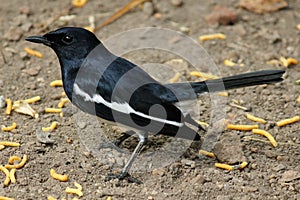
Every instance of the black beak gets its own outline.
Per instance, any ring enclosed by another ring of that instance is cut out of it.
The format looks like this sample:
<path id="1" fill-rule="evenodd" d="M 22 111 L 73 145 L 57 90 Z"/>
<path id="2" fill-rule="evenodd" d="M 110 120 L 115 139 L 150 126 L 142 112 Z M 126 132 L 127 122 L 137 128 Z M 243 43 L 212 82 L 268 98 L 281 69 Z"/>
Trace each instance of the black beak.
<path id="1" fill-rule="evenodd" d="M 42 36 L 30 36 L 26 38 L 25 39 L 25 40 L 35 43 L 41 43 L 47 46 L 51 46 L 51 41 L 47 40 L 48 39 Z"/>

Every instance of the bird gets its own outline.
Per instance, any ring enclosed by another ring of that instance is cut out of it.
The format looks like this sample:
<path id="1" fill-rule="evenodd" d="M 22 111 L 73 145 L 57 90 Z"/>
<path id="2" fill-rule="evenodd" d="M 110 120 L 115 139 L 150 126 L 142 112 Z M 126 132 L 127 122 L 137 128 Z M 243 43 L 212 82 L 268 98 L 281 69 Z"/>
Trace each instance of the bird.
<path id="1" fill-rule="evenodd" d="M 93 33 L 83 28 L 77 27 L 63 27 L 47 33 L 43 35 L 34 36 L 30 36 L 24 39 L 34 43 L 40 43 L 49 47 L 56 53 L 60 64 L 63 87 L 67 96 L 73 104 L 83 111 L 92 115 L 95 115 L 107 122 L 123 125 L 133 130 L 138 137 L 139 141 L 129 159 L 120 173 L 107 175 L 106 180 L 116 179 L 126 179 L 131 182 L 142 183 L 141 181 L 130 175 L 130 169 L 146 142 L 149 134 L 157 134 L 197 141 L 201 139 L 198 131 L 205 131 L 191 116 L 189 113 L 185 113 L 176 103 L 198 98 L 201 94 L 257 85 L 274 83 L 282 81 L 285 70 L 264 70 L 245 73 L 222 78 L 197 82 L 183 82 L 163 84 L 153 78 L 146 72 L 142 68 L 126 59 L 113 54 L 103 44 Z"/>

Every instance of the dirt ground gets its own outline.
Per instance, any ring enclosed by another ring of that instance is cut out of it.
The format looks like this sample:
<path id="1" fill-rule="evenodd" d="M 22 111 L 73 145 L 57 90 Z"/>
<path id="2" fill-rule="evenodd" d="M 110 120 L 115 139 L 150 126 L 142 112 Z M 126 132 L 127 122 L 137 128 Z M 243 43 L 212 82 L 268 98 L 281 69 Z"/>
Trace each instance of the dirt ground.
<path id="1" fill-rule="evenodd" d="M 46 30 L 40 31 L 41 26 L 48 23 L 72 3 L 64 1 L 54 0 L 28 1 L 9 0 L 1 2 L 0 11 L 1 32 L 0 79 L 0 96 L 14 100 L 19 100 L 41 95 L 41 101 L 31 106 L 40 114 L 38 119 L 14 112 L 10 115 L 5 115 L 5 108 L 0 108 L 0 125 L 10 126 L 15 121 L 19 127 L 11 132 L 0 132 L 0 140 L 20 142 L 21 147 L 7 147 L 0 151 L 0 165 L 6 165 L 11 155 L 22 156 L 27 153 L 28 160 L 23 168 L 16 170 L 16 183 L 4 186 L 5 174 L 0 172 L 0 195 L 18 199 L 46 199 L 50 195 L 58 199 L 71 199 L 77 196 L 65 192 L 66 187 L 74 187 L 75 180 L 83 186 L 83 195 L 80 199 L 147 199 L 241 199 L 245 200 L 256 199 L 300 199 L 300 153 L 299 122 L 279 128 L 274 122 L 299 115 L 300 105 L 296 100 L 300 93 L 296 80 L 300 78 L 299 64 L 286 68 L 279 64 L 266 64 L 269 60 L 290 57 L 300 60 L 300 31 L 295 28 L 300 22 L 300 5 L 298 0 L 290 0 L 288 8 L 269 14 L 257 15 L 237 7 L 238 0 L 203 1 L 183 0 L 183 5 L 177 6 L 169 0 L 153 2 L 156 14 L 151 15 L 151 9 L 139 7 L 95 33 L 103 41 L 111 36 L 133 28 L 154 27 L 161 27 L 183 32 L 201 44 L 218 66 L 218 75 L 224 76 L 264 69 L 286 69 L 285 80 L 281 83 L 271 85 L 246 88 L 229 91 L 229 97 L 221 97 L 226 119 L 235 124 L 257 124 L 245 118 L 245 111 L 229 105 L 234 98 L 241 105 L 251 109 L 250 113 L 265 119 L 268 123 L 258 125 L 272 134 L 278 143 L 276 148 L 270 145 L 265 137 L 242 131 L 224 130 L 220 132 L 218 147 L 207 146 L 208 150 L 221 151 L 219 160 L 226 159 L 226 153 L 232 158 L 243 158 L 239 161 L 248 161 L 248 166 L 241 170 L 226 171 L 215 167 L 216 159 L 199 156 L 198 151 L 202 147 L 198 144 L 194 144 L 179 157 L 167 162 L 163 167 L 135 170 L 131 173 L 144 183 L 139 185 L 117 180 L 105 181 L 105 175 L 111 171 L 119 170 L 125 161 L 116 157 L 106 158 L 113 150 L 95 153 L 92 146 L 98 145 L 97 135 L 91 122 L 97 120 L 76 110 L 70 103 L 66 104 L 65 116 L 44 113 L 44 107 L 56 107 L 60 99 L 63 89 L 48 86 L 50 82 L 60 78 L 59 64 L 55 54 L 49 48 L 26 42 L 24 38 L 31 35 L 42 34 L 63 26 L 87 26 L 89 16 L 94 16 L 97 26 L 124 5 L 126 1 L 89 1 L 85 7 L 70 11 L 76 17 L 67 21 L 58 20 L 50 25 Z M 232 25 L 223 26 L 207 25 L 204 19 L 217 4 L 235 8 L 238 15 L 238 21 Z M 157 63 L 165 63 L 177 57 L 171 53 L 147 50 L 140 50 L 123 55 L 138 64 Z M 43 144 L 37 141 L 36 132 L 54 121 L 58 121 L 59 125 L 51 134 L 54 144 Z M 207 95 L 200 98 L 199 107 L 201 114 L 197 119 L 210 123 L 212 110 L 211 96 Z M 158 137 L 150 137 L 150 142 L 141 154 L 139 160 L 160 148 L 170 138 Z M 148 67 L 147 69 L 153 76 L 165 81 L 175 75 L 175 71 Z M 203 42 L 198 41 L 199 35 L 223 32 L 228 39 Z M 51 168 L 62 174 L 68 174 L 69 182 L 60 182 L 51 178 L 49 172 Z M 43 53 L 43 59 L 26 55 L 23 47 L 30 47 Z M 196 77 L 190 77 L 189 72 L 194 69 L 190 66 L 183 70 L 181 80 L 185 79 L 195 81 Z M 135 139 L 130 139 L 122 146 L 127 152 L 132 151 L 136 143 Z M 118 132 L 115 128 L 100 124 L 99 132 Z M 246 65 L 229 67 L 222 63 L 226 59 Z M 176 140 L 172 148 L 181 149 L 184 142 Z M 166 154 L 156 158 L 161 161 L 170 155 Z M 202 71 L 214 73 L 207 68 Z M 205 142 L 207 135 L 201 133 Z M 222 152 L 222 144 L 226 148 Z M 96 134 L 90 137 L 90 133 Z"/>

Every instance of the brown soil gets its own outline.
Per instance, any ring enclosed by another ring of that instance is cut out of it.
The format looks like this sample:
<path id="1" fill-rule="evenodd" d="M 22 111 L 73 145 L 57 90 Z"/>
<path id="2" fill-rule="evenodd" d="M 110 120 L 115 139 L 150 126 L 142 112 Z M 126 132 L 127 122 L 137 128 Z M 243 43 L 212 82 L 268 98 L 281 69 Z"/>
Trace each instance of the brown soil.
<path id="1" fill-rule="evenodd" d="M 63 118 L 56 114 L 44 114 L 44 107 L 56 107 L 63 89 L 50 87 L 49 83 L 56 79 L 60 79 L 59 64 L 55 55 L 49 48 L 28 43 L 23 39 L 27 36 L 44 33 L 62 26 L 88 26 L 88 16 L 94 16 L 98 25 L 124 5 L 123 1 L 89 1 L 85 7 L 71 11 L 76 17 L 66 22 L 58 20 L 43 32 L 39 32 L 41 24 L 46 24 L 68 6 L 68 2 L 55 0 L 27 1 L 10 0 L 1 2 L 0 13 L 1 52 L 0 59 L 0 95 L 13 100 L 18 100 L 40 95 L 43 100 L 31 106 L 41 115 L 37 120 L 14 112 L 10 115 L 5 115 L 5 108 L 0 108 L 0 125 L 9 125 L 13 122 L 18 123 L 18 128 L 11 132 L 0 132 L 0 140 L 16 141 L 21 143 L 20 148 L 8 147 L 0 151 L 0 164 L 5 165 L 11 155 L 28 155 L 28 160 L 24 167 L 17 170 L 17 182 L 6 187 L 3 183 L 5 178 L 4 174 L 0 172 L 0 195 L 18 199 L 46 199 L 50 195 L 58 199 L 72 199 L 76 195 L 66 195 L 65 190 L 66 186 L 73 187 L 75 181 L 82 185 L 84 195 L 79 199 L 106 199 L 110 196 L 114 199 L 285 199 L 300 199 L 300 154 L 299 123 L 278 128 L 273 123 L 279 120 L 299 115 L 300 104 L 295 101 L 299 95 L 299 86 L 294 83 L 300 76 L 299 64 L 287 68 L 284 82 L 266 86 L 261 86 L 229 91 L 229 97 L 221 97 L 222 105 L 226 112 L 225 118 L 236 124 L 254 124 L 244 117 L 245 111 L 229 106 L 232 99 L 240 100 L 243 106 L 251 107 L 251 113 L 267 120 L 267 124 L 259 126 L 271 133 L 280 144 L 275 148 L 268 143 L 254 140 L 246 140 L 245 135 L 267 141 L 264 137 L 245 132 L 225 130 L 220 136 L 219 141 L 226 141 L 226 137 L 238 136 L 237 144 L 226 144 L 239 146 L 243 151 L 227 152 L 234 156 L 242 156 L 249 164 L 245 169 L 229 171 L 214 168 L 215 159 L 198 156 L 199 144 L 194 144 L 178 158 L 161 167 L 132 171 L 133 175 L 143 181 L 142 186 L 118 180 L 104 181 L 105 175 L 111 171 L 119 170 L 124 162 L 116 152 L 103 150 L 100 154 L 95 149 L 88 134 L 98 133 L 91 121 L 98 121 L 76 110 L 70 103 L 65 106 L 68 111 Z M 210 55 L 218 67 L 219 75 L 224 76 L 264 69 L 283 69 L 283 66 L 265 64 L 272 59 L 278 59 L 282 56 L 300 59 L 300 31 L 295 28 L 300 22 L 300 3 L 295 0 L 288 1 L 289 8 L 269 14 L 258 15 L 235 7 L 239 1 L 200 1 L 184 0 L 182 6 L 175 6 L 169 1 L 154 1 L 155 10 L 162 16 L 146 14 L 150 11 L 138 7 L 115 22 L 95 33 L 102 41 L 113 35 L 132 29 L 153 26 L 167 28 L 178 31 L 186 31 L 189 36 L 197 41 L 200 35 L 221 32 L 227 36 L 226 40 L 207 41 L 201 44 Z M 136 63 L 144 65 L 153 76 L 165 81 L 172 77 L 175 73 L 159 68 L 147 68 L 146 63 L 165 63 L 177 57 L 171 53 L 148 50 L 129 52 L 123 55 Z M 239 18 L 237 24 L 226 26 L 208 26 L 204 17 L 211 13 L 216 4 L 236 8 Z M 52 145 L 42 144 L 36 140 L 36 133 L 42 127 L 47 126 L 53 121 L 59 121 L 59 127 L 51 133 L 51 138 L 56 142 Z M 163 137 L 150 137 L 150 142 L 141 154 L 140 159 L 149 155 L 171 139 Z M 212 109 L 210 95 L 205 95 L 200 103 L 201 115 L 198 120 L 210 122 Z M 69 175 L 69 182 L 60 182 L 51 178 L 49 172 L 52 167 L 60 173 Z M 44 55 L 42 59 L 26 56 L 23 47 L 30 47 L 40 51 Z M 245 64 L 245 66 L 228 67 L 223 64 L 224 59 L 228 59 Z M 130 139 L 122 146 L 127 152 L 132 151 L 136 143 L 135 139 Z M 98 123 L 99 132 L 119 132 L 114 128 Z M 190 66 L 182 72 L 184 79 L 197 80 L 187 74 L 194 68 Z M 183 141 L 175 141 L 174 146 L 180 148 L 185 145 Z M 116 155 L 108 159 L 106 155 Z"/>

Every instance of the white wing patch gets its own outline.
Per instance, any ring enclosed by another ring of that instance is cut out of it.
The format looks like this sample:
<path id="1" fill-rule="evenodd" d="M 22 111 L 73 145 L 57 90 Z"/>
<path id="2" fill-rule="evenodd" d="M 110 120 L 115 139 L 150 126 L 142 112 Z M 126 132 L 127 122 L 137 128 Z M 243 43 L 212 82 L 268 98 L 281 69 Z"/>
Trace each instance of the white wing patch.
<path id="1" fill-rule="evenodd" d="M 104 99 L 98 94 L 94 94 L 92 97 L 79 88 L 79 87 L 75 82 L 74 86 L 74 90 L 75 94 L 80 96 L 84 98 L 84 101 L 89 101 L 102 104 L 108 107 L 113 110 L 127 114 L 135 114 L 140 116 L 141 117 L 156 121 L 172 125 L 180 127 L 181 127 L 185 124 L 177 122 L 159 118 L 147 115 L 141 112 L 137 111 L 135 111 L 126 101 L 125 103 L 109 102 Z"/>

